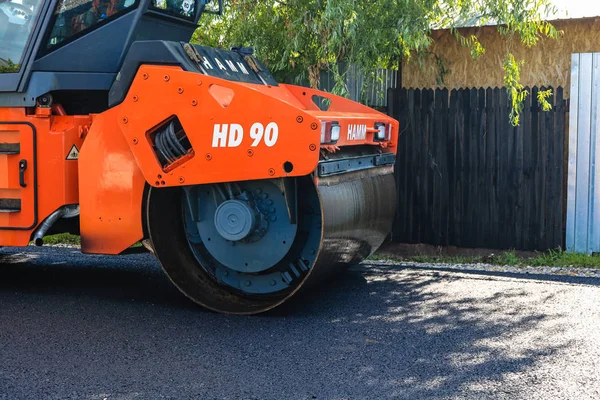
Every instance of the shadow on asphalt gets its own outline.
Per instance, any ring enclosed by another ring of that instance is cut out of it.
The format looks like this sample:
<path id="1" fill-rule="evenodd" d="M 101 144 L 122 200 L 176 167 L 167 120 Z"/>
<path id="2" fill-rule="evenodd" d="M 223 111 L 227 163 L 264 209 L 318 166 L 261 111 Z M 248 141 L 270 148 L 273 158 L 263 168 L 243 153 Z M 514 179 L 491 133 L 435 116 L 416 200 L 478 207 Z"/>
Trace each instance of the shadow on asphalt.
<path id="1" fill-rule="evenodd" d="M 0 254 L 0 296 L 3 292 L 11 291 L 37 295 L 45 295 L 77 298 L 101 301 L 126 301 L 158 304 L 162 306 L 194 310 L 196 307 L 172 286 L 158 264 L 151 255 L 123 256 L 87 256 L 73 250 L 62 250 L 76 253 L 73 261 L 68 258 L 57 258 L 54 253 L 61 254 L 60 250 L 47 255 L 34 253 L 25 255 L 24 253 Z"/>
<path id="2" fill-rule="evenodd" d="M 486 271 L 469 269 L 445 268 L 441 266 L 424 267 L 420 265 L 417 264 L 404 267 L 416 270 L 429 271 L 439 271 L 455 273 L 459 272 L 460 273 L 493 277 L 504 277 L 527 280 L 533 280 L 551 282 L 556 282 L 572 284 L 585 285 L 600 286 L 600 278 L 595 278 L 585 277 L 563 274 L 520 273 L 504 271 Z M 399 267 L 397 266 L 391 266 L 388 264 L 382 264 L 372 263 L 372 266 L 375 266 L 379 268 L 389 268 L 394 269 Z"/>
<path id="3" fill-rule="evenodd" d="M 315 399 L 346 398 L 440 398 L 468 392 L 475 398 L 496 397 L 483 386 L 501 388 L 505 375 L 522 372 L 569 344 L 549 346 L 537 328 L 550 316 L 521 307 L 527 292 L 518 290 L 452 298 L 430 287 L 441 282 L 451 284 L 461 279 L 431 271 L 404 271 L 388 267 L 355 268 L 326 287 L 313 289 L 268 314 L 252 317 L 232 317 L 202 311 L 173 289 L 151 257 L 100 257 L 61 259 L 60 252 L 48 259 L 44 253 L 27 262 L 18 254 L 0 255 L 0 351 L 4 362 L 0 370 L 0 397 L 17 398 L 24 394 L 32 398 L 155 398 L 159 395 L 180 398 L 302 398 Z M 495 343 L 524 333 L 538 339 L 514 353 Z"/>

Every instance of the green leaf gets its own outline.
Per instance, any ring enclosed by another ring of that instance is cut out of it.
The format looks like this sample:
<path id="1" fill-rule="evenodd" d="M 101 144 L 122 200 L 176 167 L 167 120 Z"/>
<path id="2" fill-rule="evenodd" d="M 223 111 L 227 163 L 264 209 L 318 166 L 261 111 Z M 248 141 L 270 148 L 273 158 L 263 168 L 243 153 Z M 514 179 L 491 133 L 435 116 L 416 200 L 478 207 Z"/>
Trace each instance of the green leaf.
<path id="1" fill-rule="evenodd" d="M 253 46 L 257 54 L 280 82 L 309 83 L 311 87 L 319 88 L 321 71 L 333 71 L 335 84 L 333 91 L 342 95 L 349 95 L 344 83 L 345 73 L 337 68 L 341 65 L 356 65 L 359 73 L 374 80 L 374 72 L 379 68 L 397 68 L 400 62 L 418 62 L 425 56 L 431 55 L 432 30 L 444 28 L 450 30 L 460 44 L 468 49 L 475 60 L 485 53 L 485 48 L 476 34 L 463 36 L 457 28 L 474 19 L 480 25 L 491 22 L 502 22 L 496 28 L 500 34 L 508 39 L 515 37 L 527 47 L 536 46 L 542 37 L 557 38 L 562 34 L 543 18 L 544 13 L 551 9 L 552 0 L 285 0 L 224 0 L 224 17 L 205 15 L 193 37 L 193 42 L 216 47 Z M 507 56 L 504 61 L 504 82 L 512 104 L 511 123 L 518 124 L 521 105 L 527 95 L 520 84 L 520 69 L 522 61 L 514 60 L 507 40 Z M 438 65 L 438 84 L 443 84 L 446 67 Z M 543 108 L 549 107 L 540 99 Z"/>

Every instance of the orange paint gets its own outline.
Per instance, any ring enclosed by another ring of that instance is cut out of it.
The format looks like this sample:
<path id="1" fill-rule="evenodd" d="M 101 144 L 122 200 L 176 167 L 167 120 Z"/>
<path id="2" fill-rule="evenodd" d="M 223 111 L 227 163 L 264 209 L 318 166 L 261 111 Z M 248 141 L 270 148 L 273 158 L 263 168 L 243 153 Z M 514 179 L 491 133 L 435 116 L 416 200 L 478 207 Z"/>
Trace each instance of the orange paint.
<path id="1" fill-rule="evenodd" d="M 119 125 L 148 183 L 154 186 L 179 186 L 182 179 L 188 185 L 307 175 L 315 171 L 319 158 L 321 121 L 338 121 L 343 132 L 337 145 L 381 144 L 373 142 L 373 132 L 369 132 L 364 139 L 347 140 L 349 126 L 358 124 L 372 129 L 376 121 L 391 124 L 394 132 L 398 130 L 398 123 L 384 114 L 348 100 L 309 89 L 285 85 L 275 87 L 234 82 L 184 71 L 177 67 L 141 66 L 124 102 L 118 106 Z M 153 127 L 161 127 L 164 122 L 176 114 L 193 148 L 193 154 L 168 167 L 161 166 L 153 147 Z M 331 97 L 333 102 L 329 111 L 321 111 L 312 101 L 313 94 Z M 277 124 L 277 138 L 266 133 L 270 124 Z M 287 162 L 294 164 L 291 172 L 286 172 L 283 165 Z M 395 151 L 395 145 L 387 147 L 386 152 Z M 252 129 L 258 123 L 258 131 Z"/>
<path id="2" fill-rule="evenodd" d="M 8 155 L 0 153 L 0 198 L 21 199 L 21 211 L 12 213 L 0 212 L 0 246 L 22 246 L 27 245 L 34 230 L 47 216 L 65 204 L 77 204 L 79 200 L 79 191 L 77 177 L 77 161 L 67 161 L 66 156 L 73 145 L 80 147 L 83 141 L 78 134 L 81 127 L 89 125 L 92 120 L 87 116 L 54 116 L 39 118 L 34 115 L 28 115 L 24 108 L 0 108 L 0 142 L 9 143 L 18 143 L 20 147 L 20 154 Z M 21 160 L 27 160 L 27 168 L 24 175 L 26 187 L 21 187 L 19 180 L 19 164 Z M 33 182 L 37 171 L 37 187 Z M 34 158 L 34 137 L 37 150 Z M 35 200 L 37 196 L 37 208 Z"/>
<path id="3" fill-rule="evenodd" d="M 86 138 L 79 157 L 79 172 L 82 251 L 86 253 L 118 254 L 142 238 L 142 205 L 145 180 L 123 136 L 119 130 L 118 117 L 118 110 L 110 110 L 94 117 L 92 126 Z"/>

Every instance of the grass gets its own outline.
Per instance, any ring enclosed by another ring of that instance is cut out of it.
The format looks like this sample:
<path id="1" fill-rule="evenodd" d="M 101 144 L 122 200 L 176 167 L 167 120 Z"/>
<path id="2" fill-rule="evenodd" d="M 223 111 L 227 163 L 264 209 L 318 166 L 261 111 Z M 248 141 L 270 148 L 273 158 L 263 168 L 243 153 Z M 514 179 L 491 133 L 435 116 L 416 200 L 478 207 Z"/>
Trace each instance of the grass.
<path id="1" fill-rule="evenodd" d="M 421 255 L 406 257 L 396 257 L 387 254 L 383 255 L 379 254 L 370 257 L 371 260 L 390 260 L 423 263 L 464 264 L 473 264 L 482 263 L 500 266 L 537 266 L 560 267 L 596 268 L 600 269 L 600 255 L 592 255 L 577 253 L 568 253 L 560 249 L 541 253 L 537 253 L 535 257 L 520 257 L 513 251 L 502 252 L 482 257 L 470 256 L 447 256 L 441 255 L 435 256 Z"/>
<path id="2" fill-rule="evenodd" d="M 67 245 L 80 245 L 81 243 L 80 236 L 68 234 L 69 233 L 63 233 L 59 234 L 51 235 L 43 237 L 44 245 L 56 245 L 60 244 Z"/>
<path id="3" fill-rule="evenodd" d="M 600 268 L 600 255 L 590 255 L 578 253 L 568 253 L 561 250 L 557 250 L 544 253 L 530 260 L 532 266 L 545 266 L 566 267 L 570 266 L 594 268 Z"/>
<path id="4" fill-rule="evenodd" d="M 81 240 L 80 236 L 66 233 L 59 234 L 44 236 L 43 240 L 45 245 L 50 245 L 48 246 L 57 245 L 72 245 L 81 246 Z M 138 248 L 143 246 L 141 242 L 138 242 L 131 246 L 133 248 Z"/>

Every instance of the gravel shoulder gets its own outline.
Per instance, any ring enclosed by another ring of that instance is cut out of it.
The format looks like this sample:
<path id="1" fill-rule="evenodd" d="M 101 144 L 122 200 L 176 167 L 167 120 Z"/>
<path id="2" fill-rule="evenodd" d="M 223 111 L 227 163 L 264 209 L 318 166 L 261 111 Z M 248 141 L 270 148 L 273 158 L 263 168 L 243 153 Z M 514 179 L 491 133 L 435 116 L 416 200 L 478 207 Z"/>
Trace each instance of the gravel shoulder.
<path id="1" fill-rule="evenodd" d="M 560 271 L 509 269 L 479 265 L 424 265 L 376 261 L 356 266 L 330 285 L 308 292 L 272 312 L 256 317 L 230 317 L 204 311 L 194 306 L 171 286 L 150 254 L 113 257 L 87 256 L 72 248 L 0 249 L 0 399 L 389 399 L 600 399 L 597 375 L 600 365 L 600 278 L 574 275 Z"/>
<path id="2" fill-rule="evenodd" d="M 402 268 L 422 268 L 453 271 L 478 272 L 505 273 L 510 274 L 535 275 L 553 275 L 569 277 L 575 277 L 600 279 L 600 269 L 594 268 L 572 267 L 527 266 L 511 266 L 509 265 L 501 266 L 482 263 L 472 264 L 438 263 L 428 263 L 402 262 L 390 260 L 368 261 L 371 265 L 394 266 Z"/>

